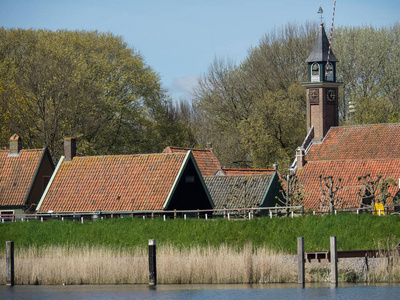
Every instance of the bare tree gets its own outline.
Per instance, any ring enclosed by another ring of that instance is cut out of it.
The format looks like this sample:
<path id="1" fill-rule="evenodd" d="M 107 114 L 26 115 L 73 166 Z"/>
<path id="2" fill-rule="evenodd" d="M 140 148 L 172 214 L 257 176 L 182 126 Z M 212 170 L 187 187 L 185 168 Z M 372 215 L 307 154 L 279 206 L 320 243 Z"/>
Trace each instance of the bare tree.
<path id="1" fill-rule="evenodd" d="M 329 212 L 332 213 L 337 209 L 342 208 L 343 204 L 343 200 L 342 197 L 338 197 L 337 194 L 338 191 L 343 188 L 341 181 L 342 180 L 339 176 L 336 186 L 334 182 L 333 176 L 324 177 L 319 174 L 320 186 L 322 194 L 319 200 L 321 206 L 321 210 L 323 210 L 329 206 Z"/>
<path id="2" fill-rule="evenodd" d="M 382 175 L 377 175 L 376 179 L 374 180 L 372 179 L 370 174 L 366 174 L 362 176 L 360 176 L 357 178 L 359 182 L 363 185 L 360 189 L 358 193 L 358 194 L 361 198 L 359 204 L 359 208 L 369 208 L 373 209 L 375 205 L 375 194 L 377 190 L 378 184 L 382 177 Z"/>
<path id="3" fill-rule="evenodd" d="M 304 188 L 300 185 L 299 185 L 297 176 L 294 174 L 288 174 L 281 177 L 279 180 L 283 188 L 280 192 L 281 197 L 276 197 L 278 201 L 283 205 L 287 207 L 292 206 L 303 205 L 303 201 L 305 196 L 304 192 Z M 286 213 L 289 213 L 288 208 Z"/>
<path id="4" fill-rule="evenodd" d="M 391 186 L 398 186 L 393 178 L 383 178 L 382 180 L 382 175 L 377 175 L 375 180 L 372 179 L 370 174 L 366 174 L 357 178 L 359 182 L 363 185 L 359 190 L 358 194 L 361 198 L 359 204 L 359 208 L 369 208 L 373 210 L 375 206 L 375 203 L 381 203 L 385 206 L 389 200 L 394 198 L 392 194 L 388 191 Z"/>

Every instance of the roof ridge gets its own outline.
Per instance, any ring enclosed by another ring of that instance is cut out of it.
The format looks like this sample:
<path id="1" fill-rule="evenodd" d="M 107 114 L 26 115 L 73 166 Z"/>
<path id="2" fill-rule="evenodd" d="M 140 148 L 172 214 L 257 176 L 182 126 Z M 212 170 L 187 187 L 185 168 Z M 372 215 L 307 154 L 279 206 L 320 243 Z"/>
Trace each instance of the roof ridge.
<path id="1" fill-rule="evenodd" d="M 370 159 L 361 158 L 357 159 L 341 159 L 323 160 L 315 160 L 307 161 L 307 165 L 309 163 L 330 162 L 363 162 L 382 161 L 400 161 L 400 158 L 378 158 Z"/>
<path id="2" fill-rule="evenodd" d="M 335 126 L 330 127 L 332 128 L 342 128 L 359 127 L 369 127 L 383 125 L 395 125 L 400 126 L 400 123 L 396 123 L 398 122 L 394 123 L 382 123 L 366 124 L 359 124 L 349 125 Z"/>
<path id="3" fill-rule="evenodd" d="M 110 154 L 100 155 L 82 156 L 75 156 L 74 159 L 76 158 L 79 159 L 94 158 L 121 157 L 129 157 L 148 156 L 160 156 L 175 155 L 173 156 L 182 155 L 186 155 L 183 153 L 150 153 L 146 154 L 145 153 L 141 154 Z"/>
<path id="4" fill-rule="evenodd" d="M 197 151 L 211 151 L 211 149 L 194 148 L 180 147 L 179 147 L 170 146 L 166 148 L 175 149 L 186 150 L 190 151 L 188 150 L 194 151 L 192 150 Z"/>

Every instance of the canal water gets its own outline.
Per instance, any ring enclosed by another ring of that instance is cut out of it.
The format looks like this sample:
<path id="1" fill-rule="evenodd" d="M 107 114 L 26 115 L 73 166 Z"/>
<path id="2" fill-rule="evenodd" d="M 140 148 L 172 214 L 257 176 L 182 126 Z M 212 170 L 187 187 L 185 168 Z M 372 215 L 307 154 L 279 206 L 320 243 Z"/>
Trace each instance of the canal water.
<path id="1" fill-rule="evenodd" d="M 150 287 L 146 285 L 109 285 L 65 286 L 16 286 L 12 287 L 4 286 L 0 286 L 0 299 L 5 299 L 9 300 L 16 299 L 200 299 L 226 299 L 230 300 L 237 299 L 243 299 L 247 300 L 254 299 L 349 299 L 353 300 L 360 299 L 400 299 L 400 285 L 339 285 L 339 287 L 333 287 L 328 284 L 308 284 L 303 288 L 299 288 L 297 284 L 255 284 L 253 285 L 159 285 L 156 287 Z"/>

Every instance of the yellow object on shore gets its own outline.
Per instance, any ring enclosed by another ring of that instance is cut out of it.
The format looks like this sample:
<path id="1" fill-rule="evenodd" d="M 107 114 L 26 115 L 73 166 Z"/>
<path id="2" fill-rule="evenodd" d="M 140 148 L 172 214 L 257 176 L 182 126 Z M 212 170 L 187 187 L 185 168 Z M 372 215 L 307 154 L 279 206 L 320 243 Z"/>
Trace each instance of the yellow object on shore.
<path id="1" fill-rule="evenodd" d="M 372 214 L 377 215 L 385 215 L 385 213 L 383 203 L 375 203 L 374 209 L 374 213 Z"/>

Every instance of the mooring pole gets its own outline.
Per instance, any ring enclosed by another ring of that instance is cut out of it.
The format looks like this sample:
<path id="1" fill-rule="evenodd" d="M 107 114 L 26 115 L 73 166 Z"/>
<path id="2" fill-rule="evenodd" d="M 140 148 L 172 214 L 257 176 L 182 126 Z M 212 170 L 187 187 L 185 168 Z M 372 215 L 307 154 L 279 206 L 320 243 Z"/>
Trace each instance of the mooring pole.
<path id="1" fill-rule="evenodd" d="M 150 239 L 149 242 L 149 285 L 156 285 L 157 283 L 156 261 L 156 240 L 154 239 Z"/>
<path id="2" fill-rule="evenodd" d="M 304 288 L 305 280 L 305 269 L 304 250 L 304 237 L 298 237 L 297 239 L 298 259 L 298 284 L 303 286 Z"/>
<path id="3" fill-rule="evenodd" d="M 6 285 L 10 286 L 14 286 L 14 242 L 12 241 L 6 241 Z"/>
<path id="4" fill-rule="evenodd" d="M 337 249 L 336 236 L 331 236 L 330 239 L 330 249 L 331 269 L 331 283 L 335 284 L 337 287 L 338 281 L 338 269 L 337 265 L 338 261 L 337 254 Z"/>

